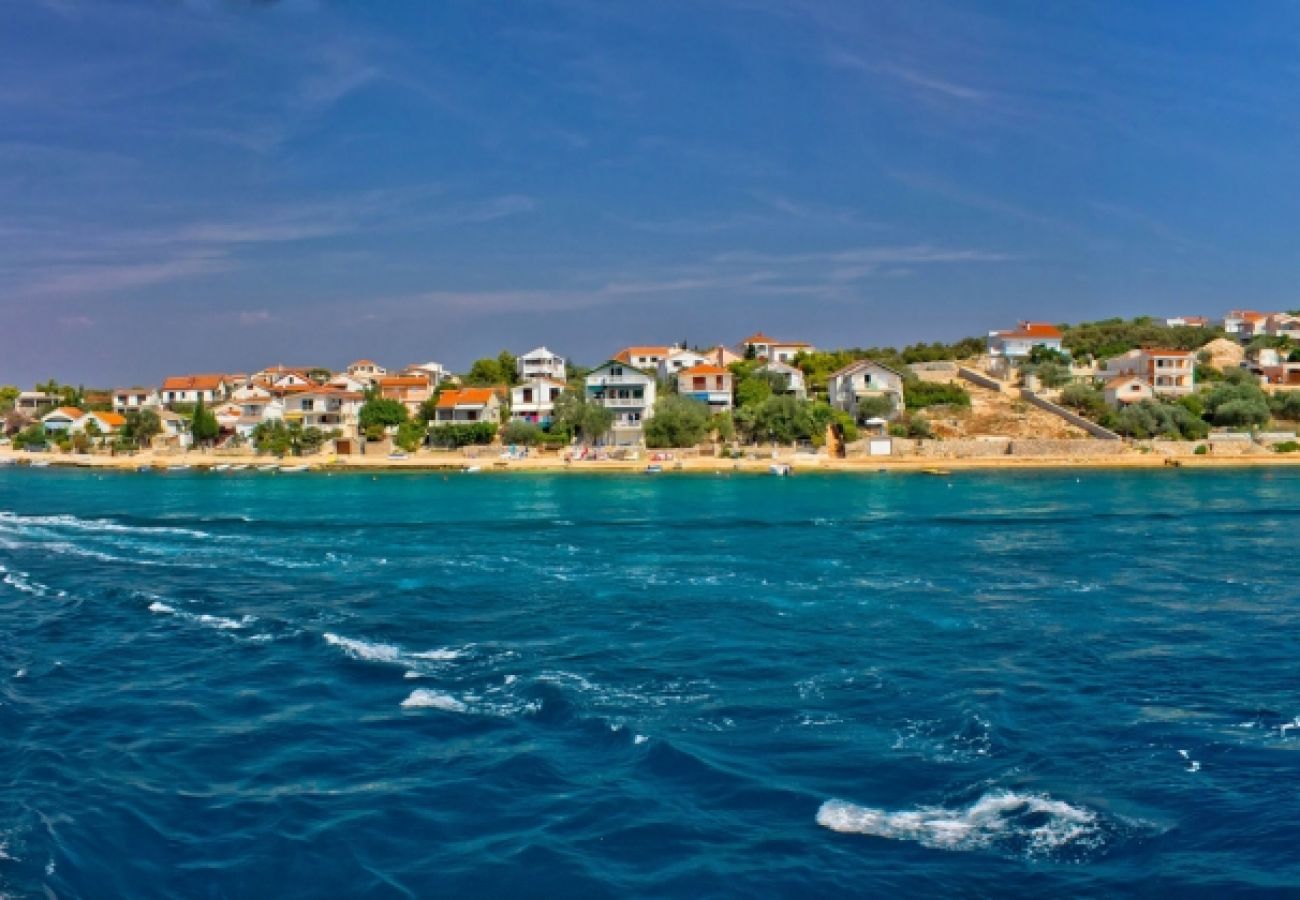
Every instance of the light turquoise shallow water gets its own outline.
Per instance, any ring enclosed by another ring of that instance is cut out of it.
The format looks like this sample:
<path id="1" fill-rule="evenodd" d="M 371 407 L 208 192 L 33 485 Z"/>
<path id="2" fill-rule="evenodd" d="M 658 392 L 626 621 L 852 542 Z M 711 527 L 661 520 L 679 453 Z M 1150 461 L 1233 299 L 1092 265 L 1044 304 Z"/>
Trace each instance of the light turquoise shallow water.
<path id="1" fill-rule="evenodd" d="M 1272 894 L 1300 887 L 1300 640 L 1300 477 L 1290 471 L 748 477 L 437 476 L 138 474 L 0 470 L 0 895 L 84 896 L 808 896 L 881 894 Z"/>

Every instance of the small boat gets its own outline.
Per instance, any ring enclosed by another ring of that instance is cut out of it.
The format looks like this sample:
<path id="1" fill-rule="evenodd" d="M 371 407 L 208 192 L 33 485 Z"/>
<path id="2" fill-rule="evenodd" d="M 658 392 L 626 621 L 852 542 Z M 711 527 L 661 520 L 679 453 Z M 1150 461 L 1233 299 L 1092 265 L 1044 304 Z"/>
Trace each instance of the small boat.
<path id="1" fill-rule="evenodd" d="M 935 476 L 947 476 L 952 474 L 950 470 L 939 468 L 926 468 L 922 470 L 923 474 Z"/>
<path id="2" fill-rule="evenodd" d="M 279 466 L 272 464 L 268 464 L 266 465 L 262 465 L 257 467 L 257 471 L 264 472 L 275 472 L 279 471 Z"/>
<path id="3" fill-rule="evenodd" d="M 653 474 L 661 473 L 663 469 L 662 465 L 658 464 L 651 464 L 646 466 L 645 471 L 646 473 Z"/>
<path id="4" fill-rule="evenodd" d="M 51 463 L 47 460 L 36 460 L 30 462 L 29 465 L 31 467 L 40 468 L 49 467 Z"/>
<path id="5" fill-rule="evenodd" d="M 393 460 L 405 460 L 409 458 L 408 454 L 404 452 L 395 452 L 388 454 L 388 459 Z"/>
<path id="6" fill-rule="evenodd" d="M 249 468 L 249 464 L 238 464 L 230 466 L 229 471 L 244 471 Z"/>
<path id="7" fill-rule="evenodd" d="M 167 471 L 174 472 L 188 471 L 192 468 L 189 464 L 180 464 L 176 465 L 167 466 Z"/>
<path id="8" fill-rule="evenodd" d="M 219 464 L 212 467 L 211 471 L 216 472 L 228 472 L 231 468 L 230 464 Z"/>
<path id="9" fill-rule="evenodd" d="M 291 466 L 286 466 L 279 469 L 280 473 L 299 473 L 308 471 L 309 467 L 306 465 L 295 465 Z"/>
<path id="10" fill-rule="evenodd" d="M 481 471 L 481 466 L 477 465 L 470 465 L 472 466 L 467 466 L 462 470 L 466 473 L 477 473 Z"/>
<path id="11" fill-rule="evenodd" d="M 792 470 L 791 466 L 787 464 L 774 463 L 769 466 L 769 474 L 777 476 L 787 476 L 791 474 Z"/>

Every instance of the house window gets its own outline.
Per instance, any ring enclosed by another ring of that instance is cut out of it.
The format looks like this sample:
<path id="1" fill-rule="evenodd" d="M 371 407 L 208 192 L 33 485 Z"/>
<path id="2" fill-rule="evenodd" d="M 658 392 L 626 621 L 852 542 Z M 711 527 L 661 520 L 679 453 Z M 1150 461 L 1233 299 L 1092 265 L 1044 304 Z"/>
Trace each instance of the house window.
<path id="1" fill-rule="evenodd" d="M 561 391 L 557 388 L 552 388 L 550 391 L 550 399 L 553 401 L 557 399 Z"/>
<path id="2" fill-rule="evenodd" d="M 693 379 L 693 390 L 707 390 L 707 379 L 703 376 L 695 376 Z"/>
<path id="3" fill-rule="evenodd" d="M 523 403 L 529 403 L 533 402 L 533 392 L 531 388 L 526 388 L 522 390 Z"/>
<path id="4" fill-rule="evenodd" d="M 610 375 L 616 377 L 620 377 L 623 375 L 623 371 L 621 367 L 616 366 L 610 368 Z"/>

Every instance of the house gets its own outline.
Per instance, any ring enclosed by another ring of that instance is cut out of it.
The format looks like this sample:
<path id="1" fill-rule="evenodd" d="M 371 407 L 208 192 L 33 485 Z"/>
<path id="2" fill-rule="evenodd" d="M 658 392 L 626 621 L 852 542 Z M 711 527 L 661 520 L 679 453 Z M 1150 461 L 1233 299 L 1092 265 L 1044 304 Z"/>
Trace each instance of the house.
<path id="1" fill-rule="evenodd" d="M 160 434 L 153 439 L 155 443 L 165 447 L 170 446 L 185 448 L 191 447 L 192 441 L 192 436 L 189 431 L 189 423 L 187 419 L 167 409 L 162 409 L 158 413 L 162 430 Z"/>
<path id="2" fill-rule="evenodd" d="M 755 371 L 761 374 L 766 374 L 771 382 L 775 393 L 792 395 L 798 399 L 806 399 L 807 393 L 805 376 L 803 370 L 790 365 L 778 362 L 768 362 L 758 367 Z"/>
<path id="3" fill-rule="evenodd" d="M 95 430 L 102 435 L 113 435 L 122 430 L 126 424 L 126 418 L 122 413 L 101 411 L 92 411 L 84 414 L 80 419 L 73 423 L 70 430 L 74 433 L 89 431 L 88 427 L 93 423 Z"/>
<path id="4" fill-rule="evenodd" d="M 743 354 L 737 353 L 732 349 L 722 345 L 718 345 L 703 352 L 707 362 L 712 364 L 726 367 L 736 362 L 742 361 L 744 358 Z"/>
<path id="5" fill-rule="evenodd" d="M 1013 330 L 989 332 L 987 343 L 989 355 L 996 360 L 1003 360 L 1008 365 L 1014 365 L 1028 358 L 1035 348 L 1041 347 L 1063 353 L 1063 335 L 1059 328 L 1048 323 L 1023 321 Z"/>
<path id="6" fill-rule="evenodd" d="M 1200 316 L 1176 316 L 1174 317 L 1169 317 L 1164 320 L 1166 326 L 1173 327 L 1189 327 L 1206 328 L 1210 326 L 1210 319 Z"/>
<path id="7" fill-rule="evenodd" d="M 205 404 L 211 404 L 225 398 L 228 393 L 228 386 L 225 376 L 217 374 L 205 374 L 169 377 L 165 379 L 160 392 L 161 402 L 167 409 L 172 409 L 179 404 L 197 404 L 201 398 Z"/>
<path id="8" fill-rule="evenodd" d="M 554 379 L 540 377 L 531 379 L 510 388 L 510 417 L 512 421 L 523 421 L 545 426 L 550 424 L 553 415 L 555 401 L 566 387 L 564 383 Z"/>
<path id="9" fill-rule="evenodd" d="M 282 416 L 286 422 L 298 422 L 305 428 L 317 428 L 326 432 L 340 430 L 347 434 L 353 434 L 358 427 L 360 410 L 365 401 L 365 394 L 326 387 L 312 389 L 288 394 L 284 398 Z"/>
<path id="10" fill-rule="evenodd" d="M 831 374 L 828 380 L 828 398 L 832 407 L 849 413 L 857 419 L 877 418 L 894 419 L 900 416 L 905 409 L 904 392 L 904 378 L 899 372 L 876 361 L 863 359 L 855 361 Z M 863 409 L 864 401 L 881 398 L 889 403 L 886 409 Z"/>
<path id="11" fill-rule="evenodd" d="M 1162 348 L 1141 348 L 1130 351 L 1107 361 L 1103 371 L 1106 378 L 1112 379 L 1122 375 L 1135 375 L 1145 381 L 1158 396 L 1182 396 L 1193 393 L 1195 389 L 1195 356 L 1194 351 Z"/>
<path id="12" fill-rule="evenodd" d="M 612 357 L 612 361 L 621 363 L 649 371 L 656 370 L 659 365 L 670 353 L 679 348 L 674 345 L 668 346 L 635 346 L 623 348 Z"/>
<path id="13" fill-rule="evenodd" d="M 667 380 L 674 378 L 682 370 L 696 366 L 708 364 L 712 362 L 709 356 L 701 352 L 680 348 L 670 350 L 668 355 L 658 364 L 658 374 L 660 379 Z"/>
<path id="14" fill-rule="evenodd" d="M 433 425 L 459 424 L 481 422 L 500 423 L 501 401 L 498 392 L 490 387 L 471 387 L 467 388 L 444 390 L 438 397 Z"/>
<path id="15" fill-rule="evenodd" d="M 422 404 L 433 396 L 433 389 L 428 377 L 422 376 L 381 376 L 376 382 L 382 398 L 401 401 L 412 416 L 418 414 Z"/>
<path id="16" fill-rule="evenodd" d="M 1244 341 L 1249 340 L 1261 332 L 1265 321 L 1269 318 L 1270 313 L 1264 313 L 1252 310 L 1231 310 L 1223 318 L 1223 330 L 1229 335 L 1234 336 Z"/>
<path id="17" fill-rule="evenodd" d="M 59 407 L 47 413 L 41 418 L 42 426 L 47 434 L 62 433 L 74 433 L 73 427 L 85 414 L 81 409 L 74 407 Z"/>
<path id="18" fill-rule="evenodd" d="M 1300 354 L 1296 351 L 1288 351 L 1271 348 L 1259 348 L 1248 353 L 1247 368 L 1259 378 L 1262 385 L 1290 388 L 1300 387 Z"/>
<path id="19" fill-rule="evenodd" d="M 634 445 L 642 443 L 642 423 L 653 415 L 657 383 L 653 374 L 617 359 L 612 359 L 593 370 L 586 378 L 587 401 L 610 409 L 614 416 L 609 436 L 611 442 L 621 445 Z"/>
<path id="20" fill-rule="evenodd" d="M 1103 391 L 1106 403 L 1111 406 L 1117 408 L 1127 404 L 1152 399 L 1155 395 L 1153 389 L 1144 379 L 1132 374 L 1123 374 L 1115 377 L 1106 382 Z"/>
<path id="21" fill-rule="evenodd" d="M 1300 341 L 1300 316 L 1284 313 L 1274 313 L 1264 320 L 1262 331 L 1264 335 L 1277 338 L 1284 337 L 1296 341 Z"/>
<path id="22" fill-rule="evenodd" d="M 56 406 L 59 401 L 59 395 L 37 391 L 24 391 L 19 393 L 15 400 L 14 407 L 17 411 L 32 415 Z"/>
<path id="23" fill-rule="evenodd" d="M 157 391 L 143 387 L 134 387 L 130 388 L 119 388 L 112 391 L 112 406 L 114 411 L 121 413 L 148 408 L 156 408 L 161 405 L 161 398 Z"/>
<path id="24" fill-rule="evenodd" d="M 521 382 L 536 379 L 547 379 L 564 384 L 567 380 L 566 360 L 543 346 L 535 349 L 517 358 L 516 363 L 517 374 Z"/>
<path id="25" fill-rule="evenodd" d="M 347 368 L 346 373 L 353 378 L 363 382 L 372 383 L 388 374 L 385 368 L 368 359 L 353 361 Z"/>
<path id="26" fill-rule="evenodd" d="M 733 405 L 733 376 L 729 369 L 711 364 L 703 363 L 679 371 L 676 375 L 678 394 L 706 403 L 713 414 L 731 409 Z"/>
<path id="27" fill-rule="evenodd" d="M 363 381 L 344 372 L 335 374 L 326 384 L 325 386 L 345 391 L 357 393 L 364 393 L 370 386 L 369 382 Z"/>
<path id="28" fill-rule="evenodd" d="M 432 361 L 410 365 L 403 370 L 401 374 L 408 376 L 422 376 L 427 378 L 432 385 L 436 386 L 450 379 L 451 375 L 442 364 Z"/>
<path id="29" fill-rule="evenodd" d="M 758 332 L 741 341 L 737 348 L 738 353 L 742 356 L 782 363 L 791 363 L 800 352 L 812 353 L 816 349 L 806 342 L 777 340 L 761 332 Z"/>

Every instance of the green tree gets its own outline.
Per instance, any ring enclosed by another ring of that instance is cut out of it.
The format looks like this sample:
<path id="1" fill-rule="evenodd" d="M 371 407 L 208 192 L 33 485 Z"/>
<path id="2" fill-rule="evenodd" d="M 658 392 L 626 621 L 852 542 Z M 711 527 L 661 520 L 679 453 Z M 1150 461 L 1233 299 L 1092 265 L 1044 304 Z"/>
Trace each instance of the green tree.
<path id="1" fill-rule="evenodd" d="M 1274 394 L 1270 400 L 1271 410 L 1276 417 L 1292 421 L 1300 421 L 1300 392 L 1287 391 Z"/>
<path id="2" fill-rule="evenodd" d="M 1266 424 L 1271 417 L 1267 394 L 1255 383 L 1249 380 L 1231 380 L 1217 384 L 1203 396 L 1206 418 L 1215 425 L 1226 426 L 1254 426 Z"/>
<path id="3" fill-rule="evenodd" d="M 210 445 L 220 435 L 220 428 L 215 416 L 206 406 L 201 396 L 200 396 L 194 410 L 190 425 L 190 431 L 195 443 L 201 446 Z"/>
<path id="4" fill-rule="evenodd" d="M 318 367 L 308 370 L 307 377 L 317 384 L 325 384 L 334 376 L 330 369 Z"/>
<path id="5" fill-rule="evenodd" d="M 1081 384 L 1074 384 L 1066 387 L 1063 391 L 1060 399 L 1062 404 L 1076 410 L 1095 421 L 1097 421 L 1109 411 L 1102 391 L 1092 386 Z"/>
<path id="6" fill-rule="evenodd" d="M 409 416 L 406 406 L 398 400 L 379 398 L 373 398 L 363 404 L 359 413 L 359 423 L 362 429 L 367 432 L 367 436 L 373 432 L 375 428 L 379 428 L 382 437 L 382 430 L 394 426 L 398 426 L 407 421 Z"/>
<path id="7" fill-rule="evenodd" d="M 414 452 L 424 443 L 429 428 L 423 423 L 408 420 L 399 425 L 395 437 L 395 442 L 403 451 Z"/>
<path id="8" fill-rule="evenodd" d="M 516 355 L 507 350 L 503 350 L 498 354 L 497 361 L 501 376 L 499 383 L 509 385 L 519 384 L 517 361 Z"/>
<path id="9" fill-rule="evenodd" d="M 657 400 L 654 407 L 654 415 L 645 422 L 643 427 L 646 445 L 652 448 L 682 448 L 696 446 L 707 437 L 710 429 L 710 414 L 707 404 L 693 399 L 677 395 L 666 395 Z"/>
<path id="10" fill-rule="evenodd" d="M 486 445 L 492 442 L 499 427 L 494 423 L 488 422 L 461 422 L 463 423 L 439 424 L 429 429 L 428 436 L 430 442 L 436 446 L 448 448 L 456 448 L 472 445 Z"/>
<path id="11" fill-rule="evenodd" d="M 553 428 L 559 428 L 579 436 L 582 440 L 590 442 L 598 439 L 608 433 L 613 423 L 613 413 L 601 404 L 589 401 L 584 391 L 570 385 L 556 398 L 553 415 Z"/>
<path id="12" fill-rule="evenodd" d="M 497 358 L 484 358 L 476 360 L 471 366 L 464 379 L 466 385 L 481 386 L 486 386 L 510 383 L 510 375 L 503 370 L 501 355 Z M 503 350 L 502 356 L 507 355 Z"/>
<path id="13" fill-rule="evenodd" d="M 0 411 L 6 411 L 12 408 L 17 398 L 21 392 L 18 387 L 11 385 L 0 386 Z"/>
<path id="14" fill-rule="evenodd" d="M 941 405 L 947 405 L 965 408 L 970 406 L 970 393 L 963 387 L 955 383 L 931 382 L 912 378 L 904 381 L 904 398 L 907 409 L 912 410 Z"/>
<path id="15" fill-rule="evenodd" d="M 149 446 L 153 438 L 162 433 L 162 424 L 161 419 L 157 412 L 151 409 L 133 410 L 127 413 L 124 431 L 127 438 L 140 448 L 144 448 Z"/>
<path id="16" fill-rule="evenodd" d="M 530 422 L 519 420 L 515 420 L 507 423 L 501 430 L 501 440 L 503 444 L 525 446 L 532 446 L 538 443 L 542 437 L 542 430 L 536 425 Z"/>

